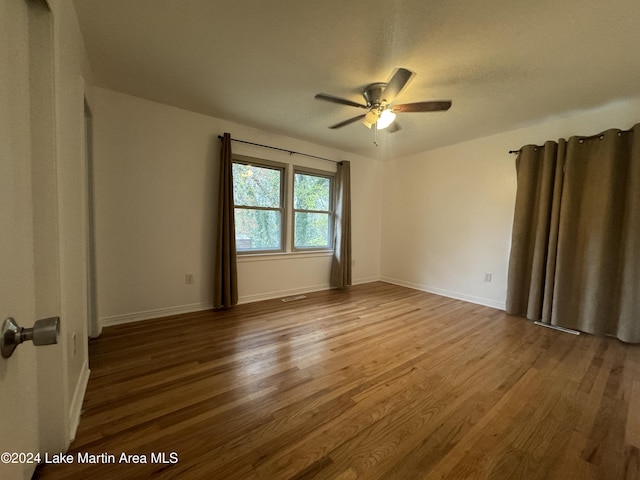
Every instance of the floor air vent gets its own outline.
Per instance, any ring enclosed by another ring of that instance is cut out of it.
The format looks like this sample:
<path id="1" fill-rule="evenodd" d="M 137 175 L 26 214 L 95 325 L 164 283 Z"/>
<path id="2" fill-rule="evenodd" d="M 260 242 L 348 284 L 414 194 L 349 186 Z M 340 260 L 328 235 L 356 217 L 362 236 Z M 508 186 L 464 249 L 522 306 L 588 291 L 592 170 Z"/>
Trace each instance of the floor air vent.
<path id="1" fill-rule="evenodd" d="M 296 295 L 292 296 L 281 298 L 282 302 L 288 302 L 300 300 L 308 298 L 305 296 L 307 295 Z"/>

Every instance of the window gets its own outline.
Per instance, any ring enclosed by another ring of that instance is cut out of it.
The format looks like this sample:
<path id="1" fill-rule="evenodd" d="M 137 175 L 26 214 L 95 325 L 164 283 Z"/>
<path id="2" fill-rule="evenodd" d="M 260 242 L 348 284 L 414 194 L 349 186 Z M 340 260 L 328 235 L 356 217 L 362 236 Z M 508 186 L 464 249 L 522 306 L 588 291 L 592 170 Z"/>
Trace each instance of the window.
<path id="1" fill-rule="evenodd" d="M 298 252 L 328 250 L 333 248 L 332 224 L 333 220 L 333 193 L 334 175 L 330 172 L 299 167 L 288 168 L 287 164 L 256 159 L 235 155 L 232 166 L 236 239 L 236 249 L 239 254 Z"/>
<path id="2" fill-rule="evenodd" d="M 293 203 L 293 223 L 294 227 L 293 242 L 293 248 L 297 250 L 302 249 L 327 249 L 332 248 L 332 219 L 333 197 L 332 193 L 333 187 L 333 176 L 297 169 L 294 172 Z"/>
<path id="3" fill-rule="evenodd" d="M 286 166 L 281 164 L 263 163 L 258 164 L 235 159 L 232 166 L 235 212 L 236 246 L 238 252 L 259 252 L 284 251 L 284 185 Z"/>

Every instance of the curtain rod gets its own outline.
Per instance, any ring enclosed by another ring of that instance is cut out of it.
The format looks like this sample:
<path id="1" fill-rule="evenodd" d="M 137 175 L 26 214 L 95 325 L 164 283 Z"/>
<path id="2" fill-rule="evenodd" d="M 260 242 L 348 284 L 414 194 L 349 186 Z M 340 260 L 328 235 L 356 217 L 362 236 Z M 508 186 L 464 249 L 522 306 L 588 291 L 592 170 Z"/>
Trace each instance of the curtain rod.
<path id="1" fill-rule="evenodd" d="M 599 133 L 587 136 L 579 135 L 575 135 L 570 138 L 578 137 L 579 143 L 583 143 L 584 140 L 598 138 L 602 140 L 607 132 L 611 130 L 617 130 L 617 135 L 620 136 L 624 133 L 628 133 L 634 130 L 633 128 L 629 130 L 612 129 Z M 510 150 L 508 154 L 516 154 L 520 152 L 520 150 Z"/>
<path id="2" fill-rule="evenodd" d="M 231 138 L 231 141 L 252 145 L 271 149 L 285 152 L 291 155 L 295 154 L 335 163 L 341 163 L 338 161 L 329 159 L 322 157 L 317 156 L 299 152 L 280 148 L 262 144 Z M 224 136 L 218 135 L 218 139 L 222 140 Z"/>

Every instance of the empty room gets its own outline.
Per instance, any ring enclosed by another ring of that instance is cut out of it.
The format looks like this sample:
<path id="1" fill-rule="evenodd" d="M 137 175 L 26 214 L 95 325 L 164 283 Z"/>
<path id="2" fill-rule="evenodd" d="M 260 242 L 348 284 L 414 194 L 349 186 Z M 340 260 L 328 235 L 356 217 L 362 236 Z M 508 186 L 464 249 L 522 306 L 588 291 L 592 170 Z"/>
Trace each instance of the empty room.
<path id="1" fill-rule="evenodd" d="M 637 0 L 544 2 L 397 0 L 344 1 L 242 0 L 1 0 L 0 131 L 1 314 L 0 479 L 563 479 L 640 479 L 640 55 L 640 5 Z"/>

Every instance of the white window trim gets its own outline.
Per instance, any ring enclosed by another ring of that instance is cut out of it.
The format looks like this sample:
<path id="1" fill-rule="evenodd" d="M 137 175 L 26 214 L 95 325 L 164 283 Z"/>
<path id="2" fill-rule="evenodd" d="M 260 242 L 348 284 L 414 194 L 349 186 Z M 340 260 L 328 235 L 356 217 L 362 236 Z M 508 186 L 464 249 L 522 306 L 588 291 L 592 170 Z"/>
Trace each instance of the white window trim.
<path id="1" fill-rule="evenodd" d="M 291 222 L 290 243 L 292 252 L 309 252 L 328 251 L 333 252 L 334 248 L 333 227 L 335 211 L 335 173 L 311 168 L 296 166 L 294 165 L 292 173 L 291 203 Z M 329 218 L 329 230 L 328 234 L 329 246 L 315 247 L 295 247 L 295 212 L 314 212 L 316 211 L 296 209 L 293 203 L 293 199 L 295 195 L 295 175 L 296 173 L 327 178 L 330 180 L 329 203 L 329 210 L 316 213 L 328 214 Z"/>
<path id="2" fill-rule="evenodd" d="M 236 251 L 238 256 L 265 254 L 278 254 L 287 252 L 287 244 L 286 231 L 288 220 L 288 209 L 287 209 L 289 166 L 288 164 L 239 155 L 232 155 L 232 164 L 235 163 L 247 165 L 253 165 L 257 167 L 270 168 L 281 170 L 282 174 L 280 193 L 280 209 L 266 209 L 269 210 L 279 210 L 281 213 L 281 228 L 280 249 L 256 250 L 244 250 Z M 234 208 L 242 208 L 253 209 L 242 206 L 235 207 Z"/>
<path id="3" fill-rule="evenodd" d="M 237 251 L 237 259 L 238 263 L 258 261 L 267 261 L 317 257 L 331 257 L 334 251 L 333 240 L 333 224 L 335 212 L 335 172 L 279 162 L 255 157 L 233 154 L 231 163 L 238 163 L 248 165 L 254 165 L 258 167 L 275 168 L 283 171 L 283 179 L 281 189 L 282 221 L 281 236 L 281 250 L 247 250 Z M 295 212 L 293 199 L 294 193 L 294 179 L 295 173 L 307 174 L 330 178 L 331 182 L 330 193 L 329 230 L 330 247 L 314 247 L 294 248 L 294 212 Z"/>
<path id="4" fill-rule="evenodd" d="M 244 263 L 268 261 L 274 261 L 293 260 L 303 258 L 312 258 L 333 257 L 333 250 L 325 250 L 319 251 L 315 250 L 313 251 L 301 251 L 293 252 L 271 253 L 251 253 L 247 255 L 238 255 L 237 260 L 238 263 Z"/>

